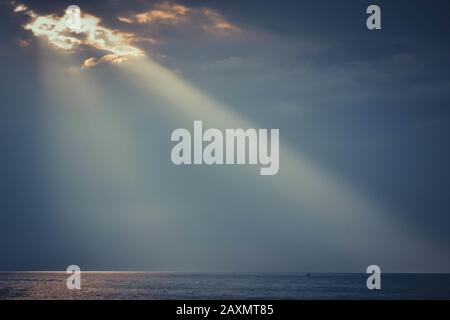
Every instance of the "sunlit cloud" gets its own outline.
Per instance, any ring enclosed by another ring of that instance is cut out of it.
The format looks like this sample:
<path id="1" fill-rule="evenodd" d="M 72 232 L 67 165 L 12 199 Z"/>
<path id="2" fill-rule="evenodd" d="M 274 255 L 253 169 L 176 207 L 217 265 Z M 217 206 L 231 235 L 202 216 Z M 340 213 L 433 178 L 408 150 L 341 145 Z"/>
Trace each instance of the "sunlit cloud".
<path id="1" fill-rule="evenodd" d="M 236 26 L 227 21 L 220 13 L 214 10 L 206 8 L 190 8 L 183 5 L 167 2 L 155 4 L 150 10 L 143 12 L 131 14 L 127 16 L 119 16 L 118 20 L 125 23 L 132 24 L 143 24 L 147 25 L 154 24 L 160 24 L 170 26 L 188 25 L 188 24 L 199 27 L 208 32 L 224 34 L 234 34 L 240 31 L 239 27 Z"/>
<path id="2" fill-rule="evenodd" d="M 26 12 L 28 9 L 28 7 L 22 4 L 21 4 L 17 6 L 16 6 L 14 10 L 14 12 Z"/>
<path id="3" fill-rule="evenodd" d="M 93 57 L 86 59 L 83 63 L 82 67 L 85 68 L 91 68 L 96 66 L 100 64 L 106 63 L 119 64 L 123 62 L 128 61 L 128 58 L 123 56 L 118 56 L 113 54 L 109 54 L 97 59 Z"/>
<path id="4" fill-rule="evenodd" d="M 30 17 L 30 21 L 23 27 L 28 30 L 31 30 L 36 37 L 42 37 L 46 38 L 50 45 L 57 49 L 65 51 L 73 51 L 83 46 L 90 47 L 109 53 L 103 57 L 95 60 L 97 65 L 100 62 L 106 62 L 119 63 L 125 61 L 130 57 L 134 57 L 143 55 L 143 51 L 132 44 L 136 37 L 133 33 L 122 32 L 104 27 L 100 25 L 101 19 L 95 16 L 85 13 L 81 15 L 80 23 L 80 27 L 77 31 L 70 28 L 68 22 L 69 17 L 66 12 L 62 17 L 55 14 L 41 16 L 26 7 L 22 5 L 18 5 L 13 11 L 23 13 Z M 86 63 L 92 65 L 92 59 Z"/>
<path id="5" fill-rule="evenodd" d="M 188 19 L 188 15 L 192 12 L 192 10 L 182 5 L 174 4 L 170 4 L 168 1 L 163 3 L 157 4 L 154 8 L 148 11 L 132 15 L 128 20 L 142 24 L 147 24 L 155 22 L 160 22 L 175 25 L 184 22 Z M 122 21 L 124 21 L 123 18 L 122 16 Z"/>
<path id="6" fill-rule="evenodd" d="M 118 20 L 125 23 L 132 24 L 133 22 L 133 20 L 125 17 L 120 17 L 119 15 Z"/>
<path id="7" fill-rule="evenodd" d="M 222 15 L 221 16 L 218 12 L 208 9 L 205 8 L 201 10 L 202 14 L 206 16 L 210 21 L 212 23 L 203 25 L 203 29 L 210 32 L 231 33 L 235 33 L 239 32 L 239 28 L 236 26 L 231 24 L 224 19 Z"/>
<path id="8" fill-rule="evenodd" d="M 134 33 L 111 29 L 101 25 L 102 20 L 98 17 L 85 13 L 81 13 L 79 29 L 70 28 L 68 22 L 70 18 L 67 12 L 61 16 L 55 13 L 44 15 L 39 15 L 25 5 L 12 1 L 13 12 L 29 16 L 29 22 L 24 25 L 25 30 L 29 30 L 37 37 L 45 38 L 52 47 L 62 51 L 73 52 L 89 46 L 103 52 L 101 57 L 90 57 L 84 60 L 82 68 L 91 68 L 103 63 L 119 64 L 132 57 L 145 56 L 145 52 L 133 44 L 143 42 L 153 44 L 159 42 L 155 37 L 146 35 L 138 35 Z M 170 26 L 189 25 L 213 34 L 233 34 L 238 33 L 240 29 L 226 20 L 219 12 L 205 8 L 189 8 L 183 5 L 163 2 L 154 5 L 149 11 L 117 17 L 119 21 L 129 24 L 148 25 L 156 23 Z M 21 42 L 20 46 L 26 46 L 30 43 Z"/>

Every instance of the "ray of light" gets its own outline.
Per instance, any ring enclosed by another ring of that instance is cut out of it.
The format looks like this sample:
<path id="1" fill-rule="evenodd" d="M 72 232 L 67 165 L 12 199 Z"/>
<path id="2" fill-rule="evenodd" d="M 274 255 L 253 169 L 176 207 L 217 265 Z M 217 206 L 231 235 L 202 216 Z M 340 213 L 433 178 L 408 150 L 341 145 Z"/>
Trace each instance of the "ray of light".
<path id="1" fill-rule="evenodd" d="M 255 177 L 255 183 L 263 183 L 271 186 L 275 194 L 298 206 L 298 216 L 292 218 L 299 223 L 306 222 L 313 223 L 328 236 L 334 236 L 336 249 L 358 258 L 365 257 L 368 261 L 374 257 L 385 257 L 389 252 L 391 266 L 404 265 L 408 262 L 415 268 L 426 268 L 427 261 L 449 262 L 449 255 L 443 248 L 439 248 L 409 228 L 404 222 L 396 221 L 394 215 L 351 186 L 324 169 L 318 167 L 291 147 L 282 144 L 280 151 L 280 172 L 278 176 L 265 178 Z M 120 67 L 129 80 L 146 94 L 162 96 L 171 107 L 168 111 L 173 116 L 182 116 L 190 120 L 203 120 L 208 127 L 227 128 L 250 128 L 255 126 L 230 108 L 212 99 L 184 81 L 176 74 L 148 58 L 141 58 Z M 245 177 L 250 178 L 254 176 L 253 172 Z M 415 248 L 407 252 L 403 248 Z"/>
<path id="2" fill-rule="evenodd" d="M 72 59 L 72 55 L 58 55 L 41 42 L 41 71 L 43 86 L 48 100 L 42 116 L 48 130 L 45 134 L 46 141 L 43 154 L 48 165 L 45 169 L 50 179 L 50 187 L 53 191 L 55 208 L 59 214 L 55 217 L 66 230 L 68 239 L 80 238 L 82 243 L 90 243 L 84 250 L 97 257 L 92 260 L 97 262 L 99 252 L 105 260 L 104 268 L 109 264 L 124 265 L 117 253 L 123 250 L 131 261 L 145 261 L 147 268 L 152 266 L 154 261 L 161 263 L 173 259 L 170 252 L 162 246 L 144 246 L 149 241 L 164 243 L 178 243 L 177 232 L 168 240 L 158 239 L 157 229 L 163 219 L 170 221 L 171 215 L 166 214 L 167 209 L 154 203 L 144 186 L 146 182 L 141 172 L 148 167 L 148 163 L 142 163 L 139 154 L 139 148 L 127 125 L 112 108 L 113 104 L 102 92 L 102 88 L 93 77 L 78 68 L 69 67 L 76 65 Z M 117 240 L 111 244 L 112 235 L 126 233 L 125 237 L 112 237 Z"/>

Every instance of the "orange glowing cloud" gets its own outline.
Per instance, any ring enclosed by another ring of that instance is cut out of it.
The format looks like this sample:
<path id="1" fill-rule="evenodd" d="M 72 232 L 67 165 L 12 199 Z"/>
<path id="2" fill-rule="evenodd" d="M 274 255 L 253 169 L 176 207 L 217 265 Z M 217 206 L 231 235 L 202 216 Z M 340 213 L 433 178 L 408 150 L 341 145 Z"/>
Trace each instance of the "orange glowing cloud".
<path id="1" fill-rule="evenodd" d="M 207 24 L 203 25 L 204 29 L 210 32 L 229 33 L 235 33 L 239 32 L 239 28 L 238 27 L 231 24 L 226 21 L 225 20 L 222 15 L 215 11 L 209 9 L 203 8 L 205 9 L 201 9 L 202 14 L 209 19 L 210 23 L 211 24 Z"/>
<path id="2" fill-rule="evenodd" d="M 118 20 L 125 23 L 132 24 L 152 24 L 157 23 L 172 26 L 176 26 L 184 24 L 191 24 L 201 26 L 203 30 L 210 32 L 225 34 L 229 34 L 236 33 L 240 31 L 238 27 L 226 21 L 222 15 L 216 11 L 205 8 L 189 8 L 185 6 L 168 2 L 157 3 L 152 9 L 145 12 L 137 13 L 126 16 L 119 16 Z"/>
<path id="3" fill-rule="evenodd" d="M 171 24 L 177 24 L 184 21 L 191 10 L 185 6 L 172 4 L 165 2 L 166 3 L 157 4 L 155 8 L 149 11 L 143 13 L 137 14 L 134 17 L 137 22 L 141 24 L 156 22 L 163 22 Z"/>

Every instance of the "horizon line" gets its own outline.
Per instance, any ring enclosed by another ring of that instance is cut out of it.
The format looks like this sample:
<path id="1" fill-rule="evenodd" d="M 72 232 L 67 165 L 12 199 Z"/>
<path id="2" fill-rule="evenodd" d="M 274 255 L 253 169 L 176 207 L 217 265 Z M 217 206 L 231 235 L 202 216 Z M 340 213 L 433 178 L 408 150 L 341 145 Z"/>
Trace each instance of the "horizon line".
<path id="1" fill-rule="evenodd" d="M 199 274 L 287 274 L 299 274 L 310 275 L 317 274 L 315 275 L 334 274 L 368 274 L 365 272 L 334 272 L 330 271 L 324 272 L 316 272 L 294 271 L 191 271 L 169 270 L 87 270 L 85 271 L 81 270 L 80 273 L 103 273 L 130 274 L 149 273 L 147 274 L 156 273 L 160 273 Z M 0 270 L 0 274 L 3 273 L 60 273 L 65 274 L 72 273 L 65 270 L 19 270 L 15 271 L 11 270 Z M 397 272 L 383 272 L 380 274 L 446 274 L 450 274 L 450 272 Z"/>

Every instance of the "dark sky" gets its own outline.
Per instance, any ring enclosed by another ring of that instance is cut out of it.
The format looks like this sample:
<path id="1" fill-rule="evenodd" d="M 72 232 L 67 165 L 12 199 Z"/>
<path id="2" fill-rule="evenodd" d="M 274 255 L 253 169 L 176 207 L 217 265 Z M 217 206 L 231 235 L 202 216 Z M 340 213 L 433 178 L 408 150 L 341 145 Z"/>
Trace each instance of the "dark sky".
<path id="1" fill-rule="evenodd" d="M 74 263 L 84 270 L 302 271 L 364 271 L 368 264 L 378 264 L 387 271 L 450 272 L 450 205 L 449 188 L 450 84 L 449 1 L 376 1 L 382 11 L 382 30 L 370 31 L 365 27 L 366 8 L 373 1 L 232 1 L 177 1 L 195 12 L 209 7 L 240 31 L 228 36 L 205 32 L 199 25 L 207 20 L 198 14 L 183 24 L 138 25 L 120 22 L 116 18 L 149 11 L 159 4 L 154 1 L 76 1 L 82 11 L 101 18 L 104 27 L 156 39 L 156 43 L 136 42 L 149 58 L 175 73 L 183 81 L 259 128 L 279 128 L 286 153 L 281 154 L 279 176 L 262 178 L 252 169 L 209 167 L 175 167 L 170 161 L 170 132 L 177 127 L 191 128 L 196 115 L 181 117 L 162 97 L 139 89 L 144 81 L 108 62 L 84 71 L 79 67 L 87 57 L 100 58 L 105 52 L 86 46 L 69 53 L 50 48 L 46 39 L 36 37 L 22 26 L 30 19 L 14 11 L 8 0 L 0 4 L 0 102 L 0 270 L 61 270 Z M 71 1 L 22 1 L 38 15 L 62 14 Z M 57 73 L 65 69 L 78 71 L 87 82 L 79 84 L 78 78 Z M 286 159 L 291 152 L 307 162 L 304 166 Z"/>

